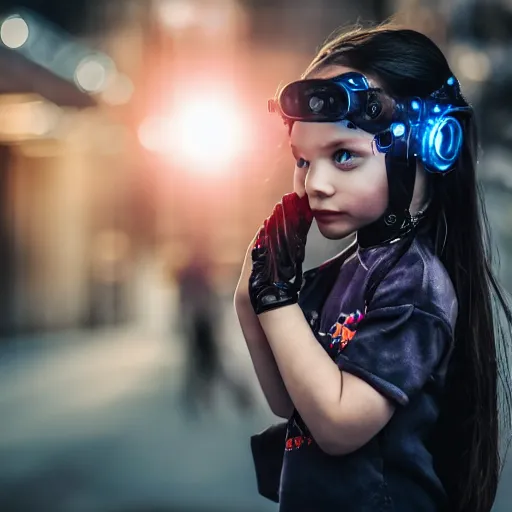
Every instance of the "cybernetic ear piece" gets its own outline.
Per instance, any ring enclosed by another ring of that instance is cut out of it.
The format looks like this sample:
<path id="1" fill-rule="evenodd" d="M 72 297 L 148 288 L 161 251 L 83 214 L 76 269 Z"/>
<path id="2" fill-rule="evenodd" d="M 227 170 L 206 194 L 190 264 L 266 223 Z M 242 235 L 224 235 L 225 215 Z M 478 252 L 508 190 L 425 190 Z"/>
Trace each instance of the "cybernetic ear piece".
<path id="1" fill-rule="evenodd" d="M 459 85 L 454 77 L 450 77 L 442 87 L 426 98 L 413 97 L 398 102 L 395 109 L 393 122 L 388 129 L 376 134 L 375 145 L 379 152 L 405 154 L 416 157 L 424 166 L 427 171 L 433 173 L 446 173 L 452 170 L 460 154 L 463 142 L 463 130 L 460 119 L 472 114 L 472 109 L 461 94 Z"/>
<path id="2" fill-rule="evenodd" d="M 407 148 L 407 154 L 417 157 L 422 163 L 427 171 L 433 173 L 445 173 L 452 170 L 460 154 L 463 141 L 463 130 L 459 120 L 448 113 L 438 117 L 430 117 L 415 125 L 409 125 L 402 123 L 393 123 L 389 129 L 376 135 L 374 141 L 376 147 L 379 152 L 386 153 L 392 152 L 405 144 Z"/>
<path id="3" fill-rule="evenodd" d="M 402 123 L 395 123 L 387 130 L 376 135 L 374 141 L 377 150 L 382 153 L 392 152 L 398 142 L 406 143 L 408 149 L 407 153 L 418 158 L 428 172 L 437 173 L 445 173 L 452 170 L 460 154 L 463 141 L 463 130 L 459 120 L 451 115 L 444 115 L 438 118 L 431 118 L 415 126 L 408 126 Z"/>
<path id="4" fill-rule="evenodd" d="M 451 75 L 440 88 L 425 99 L 413 98 L 403 104 L 403 112 L 407 112 L 408 125 L 410 126 L 411 136 L 408 142 L 409 153 L 418 157 L 428 172 L 445 174 L 453 169 L 460 154 L 464 137 L 461 119 L 472 114 L 472 109 L 461 93 L 459 84 L 455 77 Z M 398 124 L 391 128 L 396 133 Z"/>
<path id="5" fill-rule="evenodd" d="M 452 169 L 460 154 L 463 140 L 463 131 L 460 122 L 453 116 L 448 115 L 435 120 L 435 122 L 427 125 L 421 141 L 421 160 L 426 170 L 430 172 L 444 173 Z"/>

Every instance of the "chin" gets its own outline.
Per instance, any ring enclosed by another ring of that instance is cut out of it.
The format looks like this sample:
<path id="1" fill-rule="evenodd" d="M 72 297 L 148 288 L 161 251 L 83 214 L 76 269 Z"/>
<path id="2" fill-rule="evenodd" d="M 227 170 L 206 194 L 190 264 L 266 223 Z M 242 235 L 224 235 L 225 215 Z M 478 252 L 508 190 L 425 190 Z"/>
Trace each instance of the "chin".
<path id="1" fill-rule="evenodd" d="M 330 240 L 339 240 L 344 238 L 356 232 L 358 230 L 344 226 L 340 226 L 325 224 L 327 225 L 318 224 L 318 228 L 323 237 Z"/>

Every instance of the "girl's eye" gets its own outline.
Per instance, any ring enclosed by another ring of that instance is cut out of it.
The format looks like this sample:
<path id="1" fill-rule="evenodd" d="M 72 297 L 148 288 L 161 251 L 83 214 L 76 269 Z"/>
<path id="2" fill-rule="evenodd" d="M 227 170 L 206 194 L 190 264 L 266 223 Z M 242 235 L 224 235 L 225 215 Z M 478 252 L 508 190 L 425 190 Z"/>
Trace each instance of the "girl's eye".
<path id="1" fill-rule="evenodd" d="M 345 164 L 349 161 L 350 161 L 352 157 L 352 153 L 351 152 L 346 150 L 347 149 L 339 149 L 341 150 L 335 152 L 333 156 L 334 161 L 338 164 Z"/>
<path id="2" fill-rule="evenodd" d="M 353 159 L 354 156 L 350 151 L 341 149 L 335 152 L 333 156 L 333 159 L 336 164 L 343 165 L 350 164 Z"/>
<path id="3" fill-rule="evenodd" d="M 296 165 L 297 167 L 303 169 L 301 168 L 306 168 L 309 164 L 305 159 L 301 158 L 299 158 L 296 163 Z"/>

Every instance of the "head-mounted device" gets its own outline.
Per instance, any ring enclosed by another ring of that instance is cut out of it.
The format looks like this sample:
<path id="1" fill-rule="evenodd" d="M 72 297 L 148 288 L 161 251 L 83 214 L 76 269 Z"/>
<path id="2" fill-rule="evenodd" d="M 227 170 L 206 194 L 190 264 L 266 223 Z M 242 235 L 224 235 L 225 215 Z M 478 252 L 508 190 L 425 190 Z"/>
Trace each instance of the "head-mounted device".
<path id="1" fill-rule="evenodd" d="M 293 82 L 285 86 L 275 98 L 269 101 L 269 112 L 278 112 L 289 127 L 294 121 L 311 122 L 331 122 L 348 121 L 356 127 L 375 135 L 375 145 L 381 153 L 393 153 L 406 151 L 407 155 L 417 157 L 429 172 L 445 173 L 452 169 L 459 155 L 463 139 L 463 133 L 459 117 L 472 111 L 460 92 L 458 81 L 452 76 L 436 91 L 426 97 L 394 98 L 387 94 L 380 88 L 371 87 L 369 81 L 363 74 L 356 72 L 349 72 L 330 79 L 306 79 Z"/>

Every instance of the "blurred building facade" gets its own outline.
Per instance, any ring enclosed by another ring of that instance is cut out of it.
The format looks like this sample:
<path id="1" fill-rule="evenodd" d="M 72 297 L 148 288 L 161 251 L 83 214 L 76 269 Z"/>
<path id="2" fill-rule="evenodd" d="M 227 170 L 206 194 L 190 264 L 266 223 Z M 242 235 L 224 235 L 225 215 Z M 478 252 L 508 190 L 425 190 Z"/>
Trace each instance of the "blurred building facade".
<path id="1" fill-rule="evenodd" d="M 59 3 L 4 2 L 2 13 L 0 62 L 10 73 L 3 73 L 0 85 L 0 139 L 2 159 L 2 264 L 3 272 L 1 334 L 9 336 L 26 332 L 78 327 L 87 324 L 119 321 L 119 284 L 128 272 L 126 260 L 130 249 L 125 227 L 129 222 L 128 202 L 131 169 L 126 149 L 130 144 L 124 106 L 129 99 L 125 91 L 111 92 L 121 79 L 127 79 L 117 71 L 107 77 L 107 67 L 100 64 L 99 56 L 109 63 L 107 55 L 110 34 L 105 25 L 99 26 L 99 3 L 78 4 L 68 13 Z M 130 52 L 131 38 L 124 50 Z"/>

